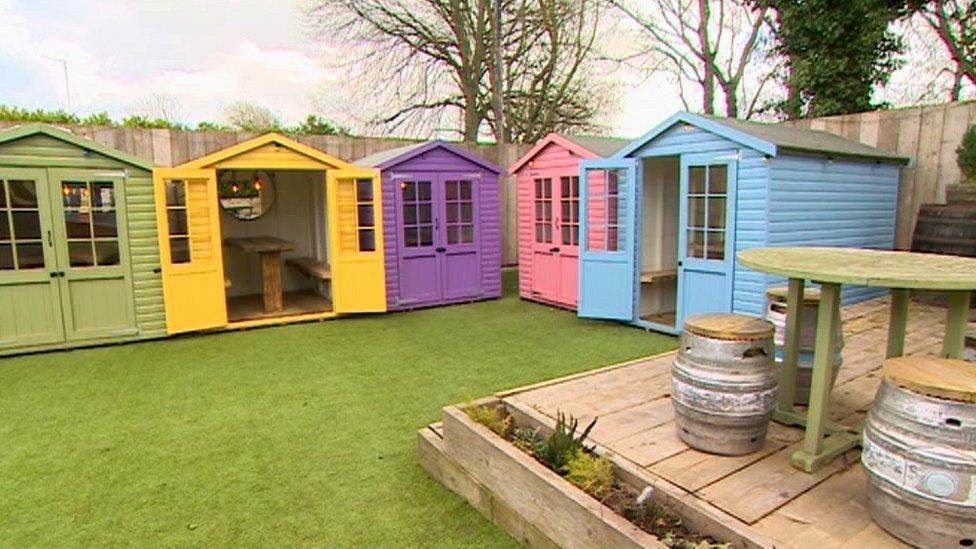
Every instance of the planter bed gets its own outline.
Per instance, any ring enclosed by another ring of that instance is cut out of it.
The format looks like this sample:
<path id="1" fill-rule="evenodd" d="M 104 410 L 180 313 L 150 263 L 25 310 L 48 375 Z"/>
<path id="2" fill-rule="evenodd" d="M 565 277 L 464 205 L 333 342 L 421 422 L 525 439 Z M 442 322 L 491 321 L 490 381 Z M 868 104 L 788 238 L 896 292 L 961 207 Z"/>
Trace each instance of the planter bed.
<path id="1" fill-rule="evenodd" d="M 526 546 L 535 547 L 668 547 L 664 543 L 575 486 L 530 455 L 469 417 L 464 406 L 450 406 L 443 409 L 443 421 L 420 430 L 419 436 L 419 458 L 422 465 L 433 477 L 459 495 Z M 680 489 L 661 479 L 650 476 L 594 444 L 594 453 L 611 459 L 618 491 L 610 499 L 620 499 L 624 493 L 639 494 L 650 488 L 645 504 L 665 509 L 691 531 L 728 543 L 730 547 L 772 547 L 771 543 L 717 510 L 702 505 Z M 545 436 L 554 430 L 550 421 L 526 407 L 489 397 L 467 406 L 500 406 L 512 417 L 514 428 L 535 429 Z"/>

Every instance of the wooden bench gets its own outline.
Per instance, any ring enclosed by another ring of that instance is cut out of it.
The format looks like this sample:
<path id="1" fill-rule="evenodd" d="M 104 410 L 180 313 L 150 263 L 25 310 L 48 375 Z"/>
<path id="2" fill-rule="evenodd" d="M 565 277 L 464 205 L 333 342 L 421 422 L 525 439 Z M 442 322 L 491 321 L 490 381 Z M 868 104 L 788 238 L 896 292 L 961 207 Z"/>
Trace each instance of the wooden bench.
<path id="1" fill-rule="evenodd" d="M 643 283 L 651 283 L 669 279 L 676 278 L 677 274 L 677 269 L 661 269 L 663 270 L 647 271 L 641 273 L 640 282 Z"/>
<path id="2" fill-rule="evenodd" d="M 313 257 L 294 257 L 285 259 L 286 265 L 296 270 L 305 276 L 314 279 L 322 281 L 327 281 L 331 280 L 331 271 L 329 266 Z"/>

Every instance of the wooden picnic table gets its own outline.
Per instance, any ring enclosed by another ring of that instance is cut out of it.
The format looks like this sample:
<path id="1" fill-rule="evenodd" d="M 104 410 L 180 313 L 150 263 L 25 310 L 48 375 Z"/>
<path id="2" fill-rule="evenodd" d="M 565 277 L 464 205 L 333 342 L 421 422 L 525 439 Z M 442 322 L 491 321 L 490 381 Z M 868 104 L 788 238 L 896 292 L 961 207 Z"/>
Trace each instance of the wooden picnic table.
<path id="1" fill-rule="evenodd" d="M 295 249 L 294 243 L 275 237 L 230 237 L 225 239 L 224 243 L 245 252 L 258 254 L 261 260 L 263 305 L 265 312 L 271 313 L 283 311 L 282 259 L 281 261 L 281 253 Z"/>
<path id="2" fill-rule="evenodd" d="M 903 356 L 910 290 L 942 291 L 948 294 L 948 312 L 941 356 L 948 358 L 962 358 L 971 293 L 976 287 L 976 259 L 932 254 L 847 248 L 797 247 L 766 247 L 741 251 L 737 256 L 740 263 L 755 270 L 788 278 L 786 332 L 779 397 L 774 419 L 782 423 L 807 427 L 802 448 L 794 453 L 791 460 L 794 466 L 809 472 L 820 470 L 837 456 L 859 445 L 861 440 L 859 429 L 852 429 L 827 421 L 836 333 L 839 333 L 841 284 L 847 284 L 891 288 L 891 305 L 887 349 L 887 357 Z M 809 405 L 805 413 L 794 409 L 795 380 L 798 364 L 802 297 L 807 279 L 821 286 Z"/>

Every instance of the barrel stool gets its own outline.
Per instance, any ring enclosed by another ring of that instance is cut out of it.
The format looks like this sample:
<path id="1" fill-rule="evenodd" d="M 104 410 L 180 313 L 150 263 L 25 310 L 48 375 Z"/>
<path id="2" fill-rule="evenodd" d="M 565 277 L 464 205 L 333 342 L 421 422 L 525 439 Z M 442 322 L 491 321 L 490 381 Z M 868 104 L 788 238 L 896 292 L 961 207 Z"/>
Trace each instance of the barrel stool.
<path id="1" fill-rule="evenodd" d="M 794 404 L 804 406 L 808 405 L 813 363 L 820 295 L 820 290 L 816 288 L 804 288 L 801 306 L 801 331 L 799 339 L 799 352 L 795 385 Z M 781 365 L 783 360 L 786 334 L 787 306 L 787 286 L 771 288 L 767 292 L 767 304 L 765 318 L 773 324 L 774 328 L 775 361 Z M 842 364 L 843 335 L 842 325 L 838 322 L 835 340 L 836 341 L 831 380 L 832 388 Z"/>
<path id="2" fill-rule="evenodd" d="M 902 357 L 886 360 L 884 367 L 884 378 L 865 425 L 861 460 L 868 474 L 869 507 L 873 518 L 884 530 L 910 544 L 921 547 L 947 547 L 972 546 L 976 541 L 976 386 L 976 364 L 932 357 Z"/>
<path id="3" fill-rule="evenodd" d="M 743 455 L 759 450 L 763 446 L 770 419 L 775 406 L 780 372 L 773 359 L 773 327 L 769 322 L 753 317 L 731 314 L 706 314 L 691 316 L 685 319 L 679 350 L 672 365 L 672 400 L 679 437 L 691 447 L 707 452 L 725 455 Z"/>

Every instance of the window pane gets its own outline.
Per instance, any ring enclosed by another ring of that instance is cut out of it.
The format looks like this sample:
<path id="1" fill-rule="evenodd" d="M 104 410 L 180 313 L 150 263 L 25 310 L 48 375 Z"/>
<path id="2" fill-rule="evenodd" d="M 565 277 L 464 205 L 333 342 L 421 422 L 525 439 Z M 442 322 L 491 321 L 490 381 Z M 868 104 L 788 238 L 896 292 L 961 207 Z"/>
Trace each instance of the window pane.
<path id="1" fill-rule="evenodd" d="M 561 197 L 565 198 L 571 196 L 571 185 L 569 177 L 563 177 L 560 179 Z"/>
<path id="2" fill-rule="evenodd" d="M 187 212 L 184 210 L 169 210 L 167 213 L 169 229 L 169 235 L 188 235 L 188 229 Z"/>
<path id="3" fill-rule="evenodd" d="M 6 211 L 0 211 L 0 241 L 6 240 L 10 240 L 10 228 L 9 224 L 8 215 Z M 0 187 L 0 191 L 2 191 L 2 187 Z"/>
<path id="4" fill-rule="evenodd" d="M 552 198 L 552 180 L 548 178 L 543 180 L 543 192 L 545 198 Z"/>
<path id="5" fill-rule="evenodd" d="M 422 181 L 417 183 L 417 187 L 418 191 L 417 194 L 419 200 L 424 201 L 431 201 L 431 181 Z"/>
<path id="6" fill-rule="evenodd" d="M 724 229 L 726 224 L 726 198 L 722 197 L 708 197 L 708 227 L 711 228 Z"/>
<path id="7" fill-rule="evenodd" d="M 461 243 L 473 243 L 473 225 L 463 225 L 461 228 Z"/>
<path id="8" fill-rule="evenodd" d="M 447 226 L 447 244 L 456 244 L 459 242 L 460 228 L 457 226 Z"/>
<path id="9" fill-rule="evenodd" d="M 10 180 L 8 182 L 11 205 L 10 206 L 14 208 L 34 208 L 38 207 L 38 202 L 35 181 L 17 180 Z M 0 187 L 0 192 L 2 192 L 2 187 Z"/>
<path id="10" fill-rule="evenodd" d="M 93 213 L 93 223 L 95 236 L 100 237 L 116 237 L 117 233 L 116 211 L 102 212 L 97 211 Z"/>
<path id="11" fill-rule="evenodd" d="M 417 206 L 411 204 L 407 204 L 403 206 L 403 216 L 405 225 L 412 225 L 416 224 L 417 220 Z"/>
<path id="12" fill-rule="evenodd" d="M 85 241 L 83 242 L 69 242 L 68 247 L 70 267 L 86 267 L 94 265 L 94 259 L 91 241 Z"/>
<path id="13" fill-rule="evenodd" d="M 553 217 L 552 214 L 552 203 L 550 202 L 545 202 L 544 205 L 544 219 L 547 220 L 551 221 Z"/>
<path id="14" fill-rule="evenodd" d="M 577 197 L 579 196 L 579 178 L 580 177 L 576 176 L 571 177 L 572 189 L 572 196 Z"/>
<path id="15" fill-rule="evenodd" d="M 446 200 L 450 201 L 454 201 L 458 199 L 458 189 L 456 181 L 445 181 L 445 192 Z"/>
<path id="16" fill-rule="evenodd" d="M 724 231 L 709 231 L 707 234 L 707 259 L 716 260 L 724 260 L 725 256 L 725 235 Z"/>
<path id="17" fill-rule="evenodd" d="M 705 194 L 706 168 L 701 166 L 689 167 L 688 178 L 688 190 L 689 194 Z"/>
<path id="18" fill-rule="evenodd" d="M 0 208 L 4 208 L 7 206 L 6 199 L 6 183 L 2 180 L 0 180 Z"/>
<path id="19" fill-rule="evenodd" d="M 427 223 L 429 224 L 432 220 L 432 205 L 428 203 L 426 204 L 421 204 L 419 207 L 419 223 Z"/>
<path id="20" fill-rule="evenodd" d="M 546 243 L 553 243 L 553 233 L 552 235 L 553 230 L 552 226 L 548 224 L 544 226 L 544 235 Z"/>
<path id="21" fill-rule="evenodd" d="M 577 246 L 579 245 L 579 228 L 578 224 L 573 226 L 572 235 L 572 245 Z"/>
<path id="22" fill-rule="evenodd" d="M 19 270 L 36 269 L 44 268 L 43 246 L 41 242 L 24 243 L 18 242 L 16 246 Z"/>
<path id="23" fill-rule="evenodd" d="M 404 243 L 405 247 L 416 247 L 419 241 L 418 238 L 418 229 L 415 227 L 406 227 L 404 230 Z"/>
<path id="24" fill-rule="evenodd" d="M 36 239 L 41 239 L 41 230 L 39 218 L 39 213 L 36 211 L 12 211 L 14 231 L 14 238 L 19 240 Z"/>
<path id="25" fill-rule="evenodd" d="M 372 179 L 360 179 L 356 181 L 357 191 L 357 200 L 361 202 L 368 202 L 372 201 L 373 195 Z"/>
<path id="26" fill-rule="evenodd" d="M 370 227 L 374 226 L 374 222 L 373 209 L 372 205 L 360 205 L 358 208 L 358 215 L 357 213 L 358 225 L 361 227 Z"/>
<path id="27" fill-rule="evenodd" d="M 687 232 L 687 256 L 694 258 L 704 258 L 704 231 L 702 230 L 689 229 Z"/>
<path id="28" fill-rule="evenodd" d="M 579 219 L 579 202 L 575 199 L 571 204 L 571 214 L 570 218 L 573 223 L 578 223 Z"/>
<path id="29" fill-rule="evenodd" d="M 565 200 L 561 202 L 561 218 L 565 221 L 570 219 L 571 215 L 571 206 L 569 201 Z"/>
<path id="30" fill-rule="evenodd" d="M 446 205 L 447 219 L 447 223 L 455 223 L 458 221 L 459 209 L 459 205 L 455 203 L 449 203 Z"/>
<path id="31" fill-rule="evenodd" d="M 607 180 L 607 194 L 611 195 L 615 195 L 619 194 L 619 175 L 617 170 L 607 170 L 606 174 Z"/>
<path id="32" fill-rule="evenodd" d="M 186 203 L 185 182 L 181 180 L 167 180 L 165 183 L 166 205 L 169 206 L 184 206 Z"/>
<path id="33" fill-rule="evenodd" d="M 544 242 L 544 224 L 537 223 L 535 226 L 535 239 L 538 244 Z"/>
<path id="34" fill-rule="evenodd" d="M 419 242 L 421 246 L 429 246 L 433 245 L 433 231 L 432 227 L 428 226 L 424 226 L 419 229 Z"/>
<path id="35" fill-rule="evenodd" d="M 572 226 L 563 225 L 561 229 L 562 244 L 567 245 L 572 245 Z"/>
<path id="36" fill-rule="evenodd" d="M 705 225 L 705 210 L 706 202 L 705 198 L 700 198 L 692 197 L 688 199 L 688 228 L 703 228 Z"/>
<path id="37" fill-rule="evenodd" d="M 534 180 L 535 186 L 535 196 L 538 198 L 542 197 L 542 180 L 540 179 L 536 179 Z"/>
<path id="38" fill-rule="evenodd" d="M 68 238 L 82 238 L 84 239 L 91 238 L 91 231 L 89 223 L 89 213 L 65 211 L 65 225 Z"/>
<path id="39" fill-rule="evenodd" d="M 171 262 L 175 264 L 184 263 L 189 263 L 191 260 L 189 238 L 185 237 L 177 237 L 173 238 L 170 238 L 171 258 Z"/>
<path id="40" fill-rule="evenodd" d="M 618 236 L 618 228 L 614 226 L 610 226 L 606 228 L 607 232 L 607 238 L 606 247 L 607 251 L 620 251 L 620 244 Z"/>
<path id="41" fill-rule="evenodd" d="M 471 223 L 473 220 L 473 205 L 469 202 L 460 204 L 460 220 L 464 223 Z"/>
<path id="42" fill-rule="evenodd" d="M 728 171 L 727 166 L 723 165 L 710 166 L 709 179 L 709 194 L 727 194 L 727 185 Z"/>
<path id="43" fill-rule="evenodd" d="M 359 251 L 363 252 L 368 251 L 375 251 L 375 233 L 374 229 L 361 229 L 359 232 Z"/>
<path id="44" fill-rule="evenodd" d="M 412 202 L 416 200 L 417 192 L 417 188 L 416 183 L 407 181 L 401 184 L 402 196 L 405 202 Z"/>
<path id="45" fill-rule="evenodd" d="M 471 200 L 472 196 L 472 182 L 467 180 L 463 180 L 459 182 L 460 192 L 460 196 L 461 200 Z"/>
<path id="46" fill-rule="evenodd" d="M 13 246 L 10 244 L 0 244 L 0 270 L 14 270 L 13 253 Z"/>
<path id="47" fill-rule="evenodd" d="M 80 182 L 62 182 L 63 205 L 67 208 L 76 208 L 87 209 L 89 206 L 89 201 L 87 184 Z"/>
<path id="48" fill-rule="evenodd" d="M 116 265 L 120 264 L 120 257 L 118 243 L 119 242 L 110 240 L 108 241 L 96 241 L 95 245 L 97 264 L 101 266 Z"/>
<path id="49" fill-rule="evenodd" d="M 535 219 L 538 221 L 544 220 L 544 209 L 543 202 L 539 201 L 535 203 Z"/>
<path id="50" fill-rule="evenodd" d="M 115 207 L 115 192 L 114 185 L 110 182 L 93 182 L 91 185 L 91 191 L 92 195 L 91 200 L 93 207 L 106 209 Z"/>

